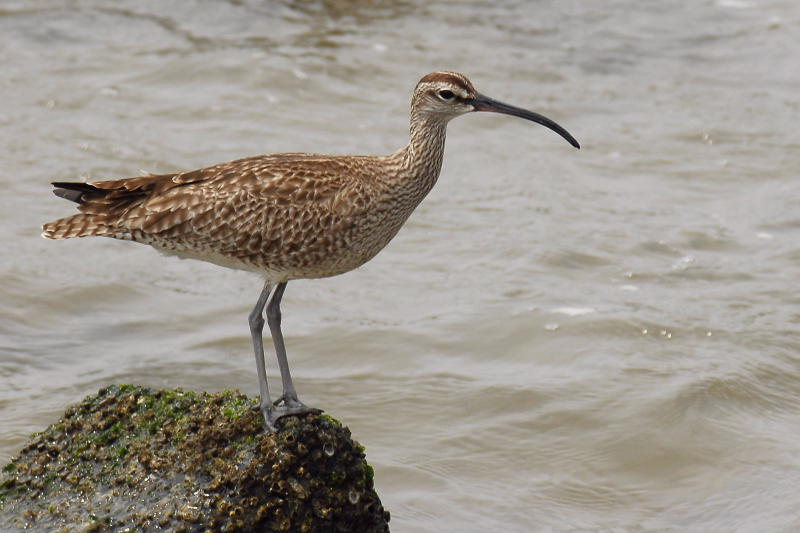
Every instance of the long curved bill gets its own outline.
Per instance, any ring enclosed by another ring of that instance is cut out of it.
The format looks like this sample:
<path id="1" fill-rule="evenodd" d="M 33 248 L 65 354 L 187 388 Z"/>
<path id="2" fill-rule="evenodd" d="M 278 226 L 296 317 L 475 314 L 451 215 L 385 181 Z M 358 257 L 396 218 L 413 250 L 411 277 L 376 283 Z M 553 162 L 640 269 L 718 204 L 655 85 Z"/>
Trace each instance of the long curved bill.
<path id="1" fill-rule="evenodd" d="M 507 104 L 495 100 L 478 93 L 475 98 L 464 102 L 472 105 L 476 111 L 491 112 L 510 115 L 525 119 L 542 125 L 554 131 L 560 135 L 574 147 L 580 149 L 580 145 L 574 137 L 562 127 L 555 122 L 539 114 Z"/>

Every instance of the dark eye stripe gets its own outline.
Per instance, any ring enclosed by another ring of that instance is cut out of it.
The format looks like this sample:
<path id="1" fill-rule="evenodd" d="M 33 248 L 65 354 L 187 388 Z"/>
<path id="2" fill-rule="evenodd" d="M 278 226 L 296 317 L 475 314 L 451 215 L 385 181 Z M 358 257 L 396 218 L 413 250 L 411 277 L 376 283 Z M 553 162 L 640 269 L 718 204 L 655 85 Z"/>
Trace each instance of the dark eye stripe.
<path id="1" fill-rule="evenodd" d="M 454 93 L 448 90 L 443 90 L 439 92 L 439 96 L 444 99 L 447 100 L 454 98 Z"/>

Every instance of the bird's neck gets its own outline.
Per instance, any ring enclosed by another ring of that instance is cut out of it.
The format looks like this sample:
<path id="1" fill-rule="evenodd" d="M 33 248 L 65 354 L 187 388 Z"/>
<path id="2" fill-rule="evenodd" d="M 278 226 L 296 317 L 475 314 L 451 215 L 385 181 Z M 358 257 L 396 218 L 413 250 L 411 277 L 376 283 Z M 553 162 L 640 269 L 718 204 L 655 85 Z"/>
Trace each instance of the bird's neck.
<path id="1" fill-rule="evenodd" d="M 396 186 L 404 193 L 408 195 L 416 207 L 430 191 L 436 183 L 441 170 L 444 152 L 446 133 L 446 123 L 421 120 L 413 120 L 417 117 L 412 117 L 410 143 L 392 156 L 397 161 L 398 169 Z"/>

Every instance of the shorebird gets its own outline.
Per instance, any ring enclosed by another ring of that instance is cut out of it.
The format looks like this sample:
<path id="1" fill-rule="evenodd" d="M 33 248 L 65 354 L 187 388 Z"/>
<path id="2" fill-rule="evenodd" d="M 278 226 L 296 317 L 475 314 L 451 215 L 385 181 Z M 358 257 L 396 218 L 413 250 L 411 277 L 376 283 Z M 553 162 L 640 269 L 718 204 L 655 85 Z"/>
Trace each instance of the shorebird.
<path id="1" fill-rule="evenodd" d="M 580 145 L 564 128 L 542 115 L 491 99 L 477 92 L 470 81 L 462 74 L 441 71 L 425 75 L 415 87 L 411 104 L 410 140 L 407 146 L 388 156 L 331 156 L 301 153 L 288 153 L 256 156 L 183 173 L 145 176 L 90 183 L 53 182 L 55 195 L 77 203 L 80 213 L 43 225 L 43 236 L 50 239 L 102 236 L 147 244 L 166 254 L 207 261 L 221 266 L 259 273 L 266 281 L 249 319 L 260 387 L 260 407 L 267 431 L 276 431 L 276 421 L 286 415 L 321 412 L 300 402 L 291 378 L 282 332 L 280 303 L 289 280 L 330 277 L 348 272 L 366 263 L 387 245 L 434 186 L 441 172 L 447 124 L 451 119 L 472 112 L 494 112 L 523 118 L 554 130 L 576 148 Z M 283 393 L 274 403 L 270 400 L 262 337 L 265 310 L 281 373 Z"/>

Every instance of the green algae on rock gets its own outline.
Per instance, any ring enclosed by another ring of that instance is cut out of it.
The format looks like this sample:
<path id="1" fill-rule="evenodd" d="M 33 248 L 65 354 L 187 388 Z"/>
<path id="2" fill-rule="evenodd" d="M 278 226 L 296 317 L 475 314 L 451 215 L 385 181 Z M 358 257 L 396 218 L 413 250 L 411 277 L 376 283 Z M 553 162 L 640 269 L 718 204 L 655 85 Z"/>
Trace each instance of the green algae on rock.
<path id="1" fill-rule="evenodd" d="M 33 438 L 3 471 L 0 487 L 0 532 L 28 529 L 40 532 L 295 532 L 388 533 L 389 512 L 385 511 L 373 487 L 372 469 L 365 461 L 364 448 L 352 440 L 349 429 L 324 414 L 285 417 L 276 433 L 265 434 L 257 401 L 233 391 L 212 394 L 153 390 L 129 386 L 111 386 L 68 410 L 58 422 Z"/>

